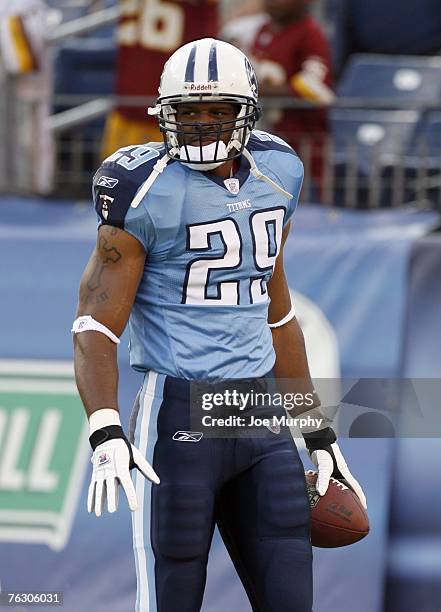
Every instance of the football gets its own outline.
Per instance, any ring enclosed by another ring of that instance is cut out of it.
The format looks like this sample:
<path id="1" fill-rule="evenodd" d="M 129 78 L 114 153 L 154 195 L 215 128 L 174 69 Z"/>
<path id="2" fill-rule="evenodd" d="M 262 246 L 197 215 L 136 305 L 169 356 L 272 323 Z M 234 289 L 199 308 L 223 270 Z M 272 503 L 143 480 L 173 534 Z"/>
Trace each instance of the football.
<path id="1" fill-rule="evenodd" d="M 354 492 L 338 480 L 331 478 L 328 489 L 325 495 L 320 497 L 316 490 L 317 472 L 307 470 L 305 474 L 311 514 L 311 541 L 313 546 L 325 548 L 346 546 L 354 543 L 365 537 L 369 532 L 369 520 L 365 509 Z"/>

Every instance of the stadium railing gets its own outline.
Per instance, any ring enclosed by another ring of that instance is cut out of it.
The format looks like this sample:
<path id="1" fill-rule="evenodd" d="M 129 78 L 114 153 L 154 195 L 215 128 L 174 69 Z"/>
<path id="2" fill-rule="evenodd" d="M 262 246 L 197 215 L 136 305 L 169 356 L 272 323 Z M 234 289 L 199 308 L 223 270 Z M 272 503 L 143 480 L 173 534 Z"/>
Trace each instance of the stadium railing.
<path id="1" fill-rule="evenodd" d="M 342 206 L 350 208 L 374 208 L 399 206 L 406 204 L 422 209 L 441 209 L 441 143 L 440 126 L 441 108 L 414 108 L 410 106 L 405 110 L 353 109 L 354 103 L 341 99 L 328 109 L 330 122 L 329 134 L 319 137 L 305 134 L 296 138 L 296 149 L 305 166 L 305 178 L 301 199 L 308 202 L 319 202 L 329 206 Z M 55 144 L 55 171 L 53 193 L 56 197 L 86 198 L 90 196 L 91 176 L 102 160 L 101 149 L 105 116 L 117 104 L 141 106 L 146 108 L 153 103 L 154 99 L 105 96 L 93 98 L 73 95 L 61 95 L 54 98 L 54 103 L 65 109 L 49 117 L 46 124 Z M 25 176 L 33 159 L 22 159 L 20 172 L 14 174 L 9 171 L 8 147 L 4 146 L 0 158 L 0 193 L 21 193 L 32 192 L 32 185 L 27 183 Z M 35 104 L 21 100 L 21 118 L 27 117 L 28 125 L 35 114 Z M 262 101 L 264 108 L 287 108 L 286 100 L 274 98 Z M 314 159 L 321 158 L 320 177 L 314 169 Z M 21 137 L 32 138 L 32 129 L 25 131 L 21 129 Z M 3 122 L 0 132 L 8 131 L 8 124 Z M 2 139 L 5 144 L 12 137 L 5 134 Z M 289 104 L 289 108 L 305 108 L 305 106 Z"/>
<path id="2" fill-rule="evenodd" d="M 329 110 L 330 130 L 328 135 L 312 138 L 307 134 L 297 138 L 296 148 L 305 166 L 305 178 L 301 199 L 306 202 L 319 202 L 329 206 L 341 206 L 349 208 L 372 208 L 401 206 L 405 204 L 421 209 L 441 209 L 441 138 L 436 139 L 433 129 L 439 126 L 440 111 L 408 105 L 406 110 L 391 109 L 378 111 L 376 105 L 360 110 L 353 100 L 339 99 Z M 73 197 L 89 197 L 92 173 L 102 162 L 101 147 L 104 123 L 96 120 L 104 117 L 115 104 L 120 104 L 146 107 L 154 103 L 154 98 L 102 97 L 91 100 L 83 96 L 57 96 L 57 104 L 72 107 L 51 117 L 48 124 L 54 135 L 57 146 L 57 160 L 54 192 L 59 195 L 68 193 Z M 306 108 L 305 104 L 294 103 L 289 99 L 263 99 L 264 108 Z M 322 161 L 319 176 L 313 166 L 318 156 Z M 381 99 L 383 108 L 388 105 Z"/>

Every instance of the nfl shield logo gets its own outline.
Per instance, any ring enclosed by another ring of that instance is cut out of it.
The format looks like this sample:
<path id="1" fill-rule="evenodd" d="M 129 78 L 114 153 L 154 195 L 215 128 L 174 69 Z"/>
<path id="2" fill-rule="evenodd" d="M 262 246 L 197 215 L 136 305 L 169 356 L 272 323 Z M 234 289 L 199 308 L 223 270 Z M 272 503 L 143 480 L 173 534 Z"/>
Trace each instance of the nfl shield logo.
<path id="1" fill-rule="evenodd" d="M 107 454 L 105 453 L 103 453 L 99 456 L 98 461 L 98 465 L 100 466 L 109 462 L 110 460 Z"/>
<path id="2" fill-rule="evenodd" d="M 240 189 L 239 180 L 235 178 L 228 178 L 224 180 L 224 183 L 229 192 L 235 195 L 239 193 L 239 187 Z"/>

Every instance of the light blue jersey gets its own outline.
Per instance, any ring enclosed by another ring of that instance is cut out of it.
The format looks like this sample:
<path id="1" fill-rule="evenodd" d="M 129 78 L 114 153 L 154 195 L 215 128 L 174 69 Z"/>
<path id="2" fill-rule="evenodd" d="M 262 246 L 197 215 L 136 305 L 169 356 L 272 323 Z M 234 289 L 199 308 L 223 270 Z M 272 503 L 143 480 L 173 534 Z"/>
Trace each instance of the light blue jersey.
<path id="1" fill-rule="evenodd" d="M 269 184 L 251 174 L 248 162 L 243 155 L 230 192 L 222 179 L 209 173 L 192 170 L 178 162 L 170 162 L 135 209 L 131 204 L 136 194 L 164 152 L 163 146 L 157 143 L 121 149 L 105 161 L 94 177 L 94 200 L 101 223 L 121 227 L 141 242 L 147 253 L 145 267 L 130 318 L 130 361 L 135 370 L 156 372 L 186 379 L 227 379 L 259 377 L 271 370 L 275 360 L 271 331 L 267 323 L 269 301 L 267 288 L 281 244 L 282 230 L 293 214 L 297 203 L 303 177 L 303 166 L 294 151 L 280 139 L 255 129 L 247 146 L 260 171 L 294 196 L 290 200 Z"/>

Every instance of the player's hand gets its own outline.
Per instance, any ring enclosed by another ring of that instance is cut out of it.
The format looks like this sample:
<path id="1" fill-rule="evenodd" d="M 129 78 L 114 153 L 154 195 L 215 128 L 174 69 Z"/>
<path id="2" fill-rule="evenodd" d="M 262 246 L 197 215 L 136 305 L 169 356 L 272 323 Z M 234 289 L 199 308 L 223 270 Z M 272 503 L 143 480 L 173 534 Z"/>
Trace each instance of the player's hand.
<path id="1" fill-rule="evenodd" d="M 316 486 L 317 491 L 320 496 L 325 495 L 329 485 L 330 478 L 332 477 L 341 481 L 352 489 L 359 498 L 365 509 L 367 509 L 367 504 L 365 495 L 359 483 L 351 473 L 336 441 L 336 437 L 334 432 L 330 427 L 312 434 L 304 434 L 305 442 L 307 449 L 312 461 L 318 469 L 318 474 Z"/>
<path id="2" fill-rule="evenodd" d="M 119 485 L 123 488 L 130 510 L 135 511 L 137 507 L 136 492 L 130 474 L 131 469 L 136 468 L 149 480 L 157 485 L 161 481 L 152 467 L 146 460 L 138 449 L 129 442 L 125 436 L 120 426 L 116 432 L 113 427 L 99 429 L 91 437 L 91 443 L 94 450 L 91 461 L 93 466 L 92 478 L 89 488 L 87 506 L 89 512 L 95 512 L 97 517 L 101 516 L 107 499 L 107 509 L 111 514 L 118 509 Z M 92 439 L 94 435 L 96 440 L 98 436 L 105 437 L 105 441 L 95 446 Z"/>

